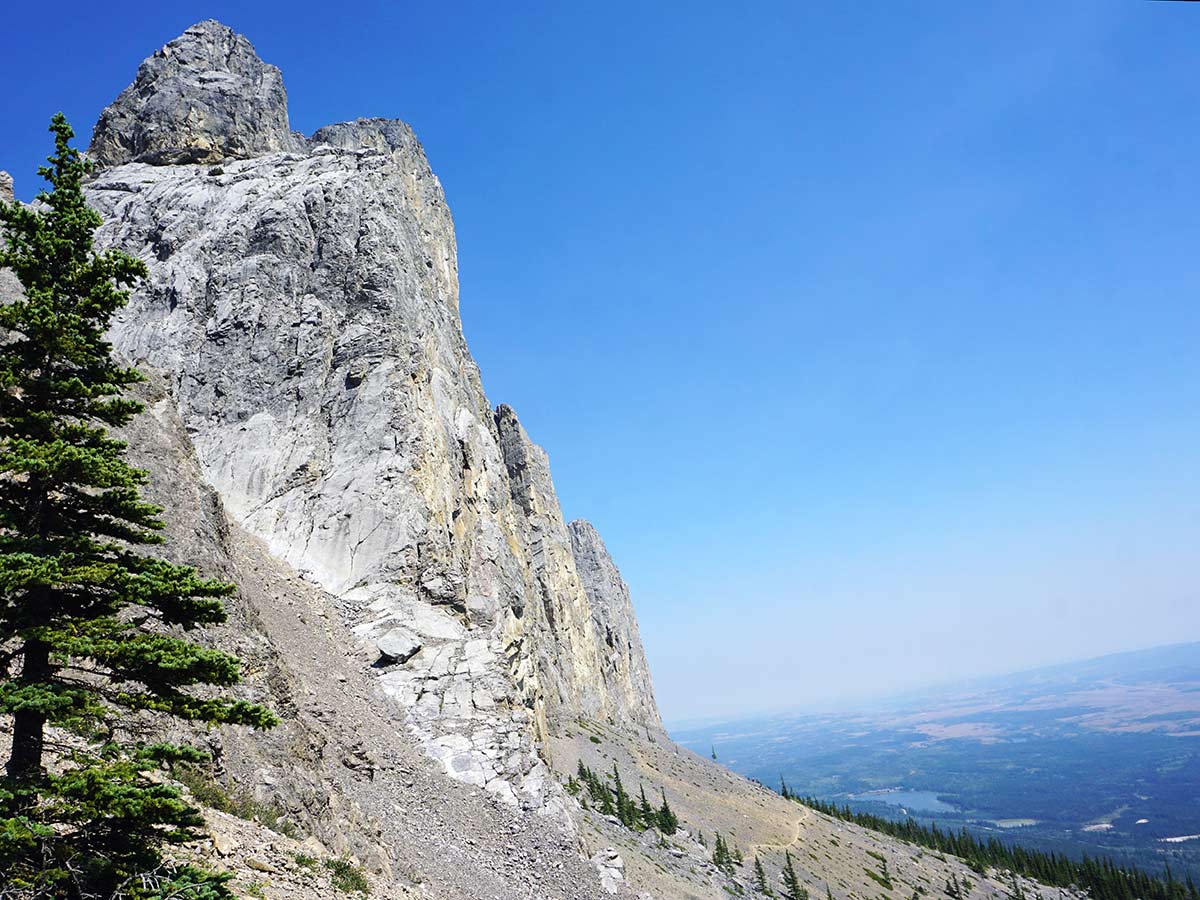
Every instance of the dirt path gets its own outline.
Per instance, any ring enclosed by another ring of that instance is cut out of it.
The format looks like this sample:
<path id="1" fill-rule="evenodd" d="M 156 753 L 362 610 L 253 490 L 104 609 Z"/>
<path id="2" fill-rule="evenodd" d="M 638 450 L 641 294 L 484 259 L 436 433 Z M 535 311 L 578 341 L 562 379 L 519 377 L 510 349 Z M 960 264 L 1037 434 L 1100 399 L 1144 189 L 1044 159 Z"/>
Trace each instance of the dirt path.
<path id="1" fill-rule="evenodd" d="M 799 839 L 802 824 L 811 816 L 812 810 L 804 806 L 802 815 L 797 820 L 794 826 L 794 835 L 790 842 L 786 844 L 758 843 L 753 843 L 750 845 L 754 853 L 764 850 L 786 850 L 791 848 L 796 844 Z"/>

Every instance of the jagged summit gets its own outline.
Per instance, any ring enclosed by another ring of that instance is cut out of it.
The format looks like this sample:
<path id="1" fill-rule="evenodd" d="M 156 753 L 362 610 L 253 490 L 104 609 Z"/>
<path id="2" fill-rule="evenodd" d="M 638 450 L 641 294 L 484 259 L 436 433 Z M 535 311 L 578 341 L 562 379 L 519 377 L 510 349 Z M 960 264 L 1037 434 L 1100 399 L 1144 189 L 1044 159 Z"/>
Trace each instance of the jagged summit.
<path id="1" fill-rule="evenodd" d="M 94 130 L 89 155 L 102 166 L 114 166 L 133 161 L 164 165 L 215 161 L 230 157 L 243 158 L 271 152 L 304 149 L 305 138 L 290 131 L 286 94 L 280 70 L 263 62 L 245 37 L 213 19 L 192 26 L 144 61 L 140 66 L 135 81 L 102 113 Z"/>
<path id="2" fill-rule="evenodd" d="M 384 152 L 420 152 L 413 129 L 398 119 L 366 118 L 324 126 L 309 139 L 290 128 L 287 96 L 280 70 L 264 62 L 247 39 L 222 23 L 212 19 L 197 23 L 142 62 L 135 80 L 103 111 L 94 129 L 88 155 L 103 168 L 136 162 L 159 165 L 200 164 L 286 152 L 306 153 L 319 145 Z"/>

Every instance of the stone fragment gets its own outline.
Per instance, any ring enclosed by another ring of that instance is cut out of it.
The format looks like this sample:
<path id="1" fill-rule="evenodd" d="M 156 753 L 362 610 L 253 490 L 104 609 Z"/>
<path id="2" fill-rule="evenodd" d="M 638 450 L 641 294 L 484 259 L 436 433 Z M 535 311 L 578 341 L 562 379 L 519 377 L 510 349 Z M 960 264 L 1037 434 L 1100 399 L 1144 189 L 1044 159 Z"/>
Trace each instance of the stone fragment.
<path id="1" fill-rule="evenodd" d="M 624 861 L 614 848 L 609 847 L 596 854 L 591 860 L 598 870 L 603 889 L 610 894 L 618 894 L 624 881 Z"/>
<path id="2" fill-rule="evenodd" d="M 393 663 L 405 663 L 421 650 L 422 644 L 420 640 L 406 628 L 398 627 L 390 630 L 376 641 L 377 648 L 382 657 Z"/>
<path id="3" fill-rule="evenodd" d="M 232 835 L 219 831 L 214 831 L 211 836 L 212 841 L 214 848 L 220 856 L 225 857 L 229 856 L 239 848 L 240 844 Z"/>

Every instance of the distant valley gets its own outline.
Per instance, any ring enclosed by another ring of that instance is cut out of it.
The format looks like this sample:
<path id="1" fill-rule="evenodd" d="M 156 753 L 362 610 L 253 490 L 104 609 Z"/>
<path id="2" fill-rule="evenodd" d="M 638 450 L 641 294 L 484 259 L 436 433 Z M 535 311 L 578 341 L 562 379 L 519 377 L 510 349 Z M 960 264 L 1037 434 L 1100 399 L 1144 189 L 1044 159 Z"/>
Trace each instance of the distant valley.
<path id="1" fill-rule="evenodd" d="M 675 730 L 675 739 L 699 753 L 715 752 L 723 765 L 779 790 L 781 777 L 794 793 L 844 803 L 857 810 L 969 829 L 1047 850 L 1105 855 L 1153 869 L 1200 876 L 1200 644 L 1180 644 L 1040 669 L 901 697 L 843 714 L 789 714 Z"/>

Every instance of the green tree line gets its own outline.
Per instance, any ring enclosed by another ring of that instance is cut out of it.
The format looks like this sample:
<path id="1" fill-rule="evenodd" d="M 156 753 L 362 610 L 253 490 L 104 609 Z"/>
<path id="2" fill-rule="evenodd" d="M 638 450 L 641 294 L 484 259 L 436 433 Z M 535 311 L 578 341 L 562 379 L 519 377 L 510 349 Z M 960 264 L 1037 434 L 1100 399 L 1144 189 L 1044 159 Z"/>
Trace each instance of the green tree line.
<path id="1" fill-rule="evenodd" d="M 960 857 L 978 873 L 985 874 L 989 867 L 1005 869 L 1051 886 L 1062 887 L 1074 886 L 1086 890 L 1092 900 L 1200 900 L 1200 893 L 1190 876 L 1182 881 L 1173 877 L 1168 869 L 1164 878 L 1134 867 L 1120 866 L 1109 858 L 1084 855 L 1080 860 L 1055 852 L 1047 853 L 1004 842 L 994 837 L 980 838 L 965 829 L 954 831 L 924 825 L 910 818 L 897 821 L 811 798 L 799 798 L 789 792 L 790 798 L 825 814 L 940 852 Z"/>
<path id="2" fill-rule="evenodd" d="M 665 835 L 673 835 L 679 827 L 679 819 L 669 806 L 664 790 L 660 788 L 661 803 L 657 808 L 649 802 L 643 786 L 639 785 L 639 796 L 636 800 L 625 788 L 618 769 L 615 763 L 611 774 L 612 781 L 598 775 L 579 760 L 576 775 L 568 781 L 567 790 L 574 795 L 579 795 L 585 788 L 594 807 L 603 815 L 612 815 L 618 818 L 625 827 L 635 830 L 655 828 Z"/>

